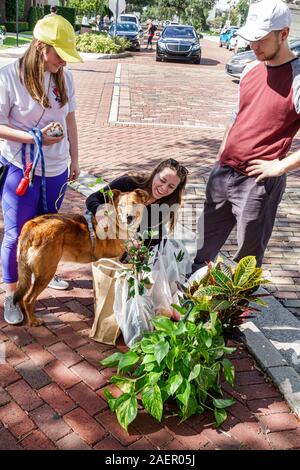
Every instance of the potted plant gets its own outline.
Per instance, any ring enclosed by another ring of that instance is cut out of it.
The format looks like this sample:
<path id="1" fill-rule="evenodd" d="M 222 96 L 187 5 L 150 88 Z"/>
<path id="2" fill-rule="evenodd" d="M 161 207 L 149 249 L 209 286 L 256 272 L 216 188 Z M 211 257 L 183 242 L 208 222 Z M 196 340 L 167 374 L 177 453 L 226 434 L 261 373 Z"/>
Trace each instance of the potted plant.
<path id="1" fill-rule="evenodd" d="M 127 431 L 129 424 L 136 418 L 138 410 L 138 402 L 158 421 L 162 421 L 164 406 L 171 399 L 176 405 L 178 414 L 182 422 L 195 413 L 200 414 L 209 408 L 214 414 L 217 427 L 227 418 L 226 408 L 234 403 L 234 399 L 223 399 L 220 378 L 222 373 L 229 384 L 233 385 L 235 374 L 233 364 L 224 356 L 236 350 L 225 346 L 221 323 L 216 312 L 211 312 L 207 320 L 196 323 L 189 321 L 188 316 L 190 307 L 186 305 L 185 319 L 175 322 L 163 316 L 154 317 L 151 321 L 154 327 L 154 331 L 148 332 L 126 353 L 117 352 L 103 360 L 101 364 L 107 367 L 117 367 L 117 374 L 111 377 L 110 383 L 115 384 L 123 393 L 116 399 L 108 390 L 104 392 L 111 410 L 115 412 L 120 425 Z"/>
<path id="2" fill-rule="evenodd" d="M 194 281 L 184 292 L 183 300 L 190 299 L 194 304 L 191 314 L 195 321 L 204 321 L 208 319 L 211 311 L 216 312 L 222 325 L 223 331 L 226 337 L 231 336 L 235 328 L 247 319 L 251 318 L 253 313 L 259 310 L 250 304 L 254 303 L 264 307 L 268 305 L 260 298 L 269 294 L 258 294 L 257 291 L 260 286 L 271 282 L 263 278 L 263 269 L 256 267 L 256 258 L 253 256 L 248 256 L 240 260 L 235 269 L 226 264 L 219 258 L 215 264 L 209 263 L 207 273 L 203 278 L 198 281 Z"/>

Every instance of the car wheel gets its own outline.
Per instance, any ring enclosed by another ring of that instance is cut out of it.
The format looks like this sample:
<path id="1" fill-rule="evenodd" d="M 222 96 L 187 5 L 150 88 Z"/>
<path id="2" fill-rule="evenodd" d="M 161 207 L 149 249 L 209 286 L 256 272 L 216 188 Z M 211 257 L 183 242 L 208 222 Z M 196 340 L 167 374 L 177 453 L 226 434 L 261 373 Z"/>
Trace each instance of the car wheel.
<path id="1" fill-rule="evenodd" d="M 200 57 L 192 62 L 195 64 L 200 64 L 201 62 L 201 57 Z"/>
<path id="2" fill-rule="evenodd" d="M 220 41 L 219 46 L 220 47 L 224 46 L 223 45 Z"/>
<path id="3" fill-rule="evenodd" d="M 157 62 L 161 62 L 163 60 L 157 56 L 156 55 L 156 60 Z"/>

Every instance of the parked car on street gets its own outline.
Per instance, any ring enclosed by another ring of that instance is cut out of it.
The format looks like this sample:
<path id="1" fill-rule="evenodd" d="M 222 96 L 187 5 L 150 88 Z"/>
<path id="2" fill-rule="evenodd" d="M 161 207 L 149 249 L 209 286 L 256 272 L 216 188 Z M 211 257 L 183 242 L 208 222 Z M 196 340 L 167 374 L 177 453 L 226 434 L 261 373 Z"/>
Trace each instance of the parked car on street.
<path id="1" fill-rule="evenodd" d="M 230 42 L 230 41 L 233 36 L 239 28 L 237 27 L 230 27 L 226 29 L 223 29 L 220 35 L 219 40 L 219 46 L 221 47 L 225 46 L 228 50 Z"/>
<path id="2" fill-rule="evenodd" d="M 193 26 L 187 25 L 167 25 L 159 36 L 157 43 L 156 56 L 156 60 L 160 61 L 165 59 L 190 61 L 199 65 L 201 61 L 201 52 L 200 39 L 203 35 L 198 34 Z"/>
<path id="3" fill-rule="evenodd" d="M 136 24 L 136 25 L 138 28 L 138 30 L 142 30 L 139 19 L 138 18 L 135 14 L 129 13 L 123 13 L 125 14 L 120 14 L 118 22 L 130 22 Z"/>
<path id="4" fill-rule="evenodd" d="M 243 52 L 250 49 L 250 45 L 249 42 L 244 39 L 240 36 L 237 35 L 237 32 L 234 32 L 230 40 L 228 49 L 231 51 L 232 51 L 236 52 L 234 53 Z"/>
<path id="5" fill-rule="evenodd" d="M 231 58 L 227 63 L 225 67 L 226 72 L 233 77 L 239 79 L 244 69 L 248 63 L 253 62 L 256 58 L 255 53 L 251 50 L 235 54 Z M 300 39 L 290 39 L 289 42 L 289 46 L 293 53 L 298 57 L 300 57 Z"/>
<path id="6" fill-rule="evenodd" d="M 138 29 L 138 27 L 135 23 L 131 22 L 121 22 L 116 25 L 114 22 L 111 26 L 107 34 L 112 37 L 114 36 L 123 37 L 130 41 L 131 45 L 131 49 L 138 51 L 140 51 L 143 40 L 144 35 L 143 31 Z"/>

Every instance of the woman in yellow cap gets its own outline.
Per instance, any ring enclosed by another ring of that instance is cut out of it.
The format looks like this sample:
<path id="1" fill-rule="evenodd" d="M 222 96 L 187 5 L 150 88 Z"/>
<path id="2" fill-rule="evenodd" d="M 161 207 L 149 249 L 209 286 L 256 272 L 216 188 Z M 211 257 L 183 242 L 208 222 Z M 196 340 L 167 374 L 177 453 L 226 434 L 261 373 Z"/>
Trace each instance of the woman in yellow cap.
<path id="1" fill-rule="evenodd" d="M 34 39 L 21 59 L 0 69 L 0 138 L 5 139 L 0 158 L 2 174 L 0 192 L 4 221 L 4 236 L 1 249 L 1 256 L 4 282 L 6 286 L 6 297 L 4 307 L 4 320 L 10 324 L 22 323 L 23 315 L 19 306 L 13 304 L 13 296 L 18 278 L 16 254 L 18 237 L 25 222 L 40 214 L 57 212 L 61 204 L 68 178 L 73 181 L 79 174 L 77 129 L 75 115 L 75 103 L 74 82 L 71 74 L 65 67 L 67 62 L 78 62 L 83 61 L 76 50 L 75 35 L 72 25 L 60 15 L 50 15 L 38 21 L 33 32 Z M 49 286 L 62 289 L 69 287 L 67 283 L 55 277 Z M 53 126 L 53 121 L 61 124 Z"/>

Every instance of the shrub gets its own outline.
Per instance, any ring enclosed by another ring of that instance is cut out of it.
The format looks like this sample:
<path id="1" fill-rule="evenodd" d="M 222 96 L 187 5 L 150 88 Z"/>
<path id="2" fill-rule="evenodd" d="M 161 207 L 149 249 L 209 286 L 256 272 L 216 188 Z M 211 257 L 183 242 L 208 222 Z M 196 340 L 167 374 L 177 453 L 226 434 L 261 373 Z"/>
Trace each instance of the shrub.
<path id="1" fill-rule="evenodd" d="M 15 33 L 16 31 L 16 22 L 14 21 L 10 21 L 12 22 L 8 22 L 4 23 L 4 27 L 5 27 L 7 32 L 11 32 Z M 28 22 L 18 22 L 18 31 L 20 32 L 24 31 L 28 31 L 29 27 Z"/>
<path id="2" fill-rule="evenodd" d="M 85 33 L 76 37 L 76 44 L 77 50 L 83 52 L 106 53 L 118 53 L 123 51 L 131 45 L 126 39 L 122 38 L 112 38 L 104 34 Z"/>
<path id="3" fill-rule="evenodd" d="M 6 0 L 6 17 L 9 22 L 12 21 L 16 20 L 16 1 L 12 0 Z M 24 14 L 25 0 L 18 0 L 18 9 L 19 14 L 18 16 L 21 20 L 24 16 Z"/>
<path id="4" fill-rule="evenodd" d="M 62 16 L 70 22 L 75 29 L 76 17 L 76 12 L 75 8 L 58 6 L 57 7 L 58 14 Z M 50 14 L 50 5 L 44 5 L 44 15 Z"/>
<path id="5" fill-rule="evenodd" d="M 41 19 L 44 15 L 44 10 L 42 7 L 36 6 L 34 7 L 30 7 L 29 11 L 28 16 L 29 29 L 32 30 L 34 29 L 35 25 L 39 19 Z"/>

